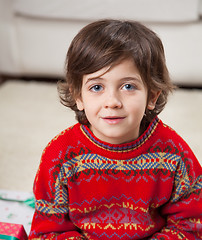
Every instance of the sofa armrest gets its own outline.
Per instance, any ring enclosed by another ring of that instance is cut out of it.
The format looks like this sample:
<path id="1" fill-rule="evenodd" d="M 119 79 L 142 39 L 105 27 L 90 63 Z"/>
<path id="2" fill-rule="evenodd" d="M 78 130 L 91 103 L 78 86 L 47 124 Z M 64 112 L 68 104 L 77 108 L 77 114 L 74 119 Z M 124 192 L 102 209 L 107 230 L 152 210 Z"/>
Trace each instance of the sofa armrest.
<path id="1" fill-rule="evenodd" d="M 199 16 L 202 20 L 202 0 L 199 0 Z"/>
<path id="2" fill-rule="evenodd" d="M 17 32 L 14 17 L 14 11 L 13 4 L 14 0 L 0 0 L 0 54 L 0 73 L 6 74 L 8 72 L 9 74 L 11 67 L 13 73 L 18 73 L 19 69 L 19 63 L 20 65 L 18 50 L 18 45 Z"/>

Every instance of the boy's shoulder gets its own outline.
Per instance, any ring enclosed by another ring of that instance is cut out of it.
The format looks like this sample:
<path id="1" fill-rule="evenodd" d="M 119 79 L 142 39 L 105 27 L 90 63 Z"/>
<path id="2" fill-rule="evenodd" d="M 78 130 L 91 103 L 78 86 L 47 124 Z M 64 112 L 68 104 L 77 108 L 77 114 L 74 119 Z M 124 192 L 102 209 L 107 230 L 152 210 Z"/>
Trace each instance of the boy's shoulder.
<path id="1" fill-rule="evenodd" d="M 171 127 L 162 121 L 160 119 L 159 124 L 159 128 L 157 132 L 155 144 L 154 142 L 153 146 L 157 144 L 159 148 L 163 148 L 163 150 L 167 152 L 171 152 L 176 154 L 182 156 L 188 155 L 193 157 L 194 154 L 192 150 L 189 145 L 179 133 Z"/>
<path id="2" fill-rule="evenodd" d="M 183 138 L 182 139 L 182 135 L 181 137 L 178 132 L 161 120 L 160 121 L 160 130 L 162 138 L 164 138 L 164 140 L 168 139 L 172 139 L 174 141 L 180 141 L 185 142 Z"/>
<path id="3" fill-rule="evenodd" d="M 42 155 L 46 152 L 55 150 L 59 149 L 58 150 L 65 148 L 68 145 L 74 144 L 74 142 L 79 138 L 78 134 L 79 135 L 80 124 L 78 123 L 76 124 L 71 126 L 61 132 L 54 137 L 47 145 L 44 150 Z"/>
<path id="4" fill-rule="evenodd" d="M 55 136 L 49 143 L 49 145 L 52 143 L 60 141 L 62 141 L 66 138 L 68 139 L 72 137 L 73 136 L 72 134 L 74 133 L 75 138 L 76 136 L 77 131 L 74 130 L 77 130 L 79 128 L 80 124 L 78 123 L 76 124 L 71 126 L 65 129 Z"/>

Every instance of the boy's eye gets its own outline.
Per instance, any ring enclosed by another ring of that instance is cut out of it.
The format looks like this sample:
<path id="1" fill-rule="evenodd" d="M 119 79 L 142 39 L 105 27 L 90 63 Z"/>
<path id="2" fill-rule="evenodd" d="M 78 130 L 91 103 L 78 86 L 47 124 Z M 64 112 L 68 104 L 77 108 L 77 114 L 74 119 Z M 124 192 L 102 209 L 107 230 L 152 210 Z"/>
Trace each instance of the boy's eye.
<path id="1" fill-rule="evenodd" d="M 125 84 L 123 87 L 124 90 L 134 90 L 135 88 L 135 86 L 131 84 Z"/>
<path id="2" fill-rule="evenodd" d="M 93 92 L 98 92 L 102 90 L 104 88 L 100 85 L 95 85 L 91 87 L 90 90 L 95 91 Z"/>

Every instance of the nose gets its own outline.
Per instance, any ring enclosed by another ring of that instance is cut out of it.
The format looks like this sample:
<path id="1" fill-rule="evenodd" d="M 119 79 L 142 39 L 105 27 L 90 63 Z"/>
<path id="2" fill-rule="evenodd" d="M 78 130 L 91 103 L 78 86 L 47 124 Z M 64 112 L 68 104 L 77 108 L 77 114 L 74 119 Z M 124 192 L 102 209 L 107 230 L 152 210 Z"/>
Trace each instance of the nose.
<path id="1" fill-rule="evenodd" d="M 119 93 L 114 92 L 110 92 L 103 97 L 105 97 L 104 102 L 104 107 L 107 108 L 121 108 L 122 106 L 122 102 L 119 95 L 117 94 Z"/>

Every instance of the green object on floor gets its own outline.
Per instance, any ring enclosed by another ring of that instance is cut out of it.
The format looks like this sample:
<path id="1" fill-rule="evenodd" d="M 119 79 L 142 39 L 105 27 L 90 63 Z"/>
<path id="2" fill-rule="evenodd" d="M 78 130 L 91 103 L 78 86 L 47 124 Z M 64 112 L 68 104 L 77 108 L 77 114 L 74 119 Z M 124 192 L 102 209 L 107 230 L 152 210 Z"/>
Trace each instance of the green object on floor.
<path id="1" fill-rule="evenodd" d="M 20 239 L 13 236 L 11 236 L 0 234 L 0 240 L 18 240 Z"/>
<path id="2" fill-rule="evenodd" d="M 29 198 L 23 202 L 27 205 L 28 206 L 29 206 L 33 208 L 35 208 L 35 202 L 34 197 L 30 197 L 32 198 Z"/>
<path id="3" fill-rule="evenodd" d="M 26 205 L 31 207 L 34 208 L 35 208 L 35 202 L 34 197 L 29 198 L 25 200 L 19 200 L 7 198 L 5 198 L 0 195 L 0 200 L 7 201 L 18 202 L 19 203 L 26 204 Z"/>

